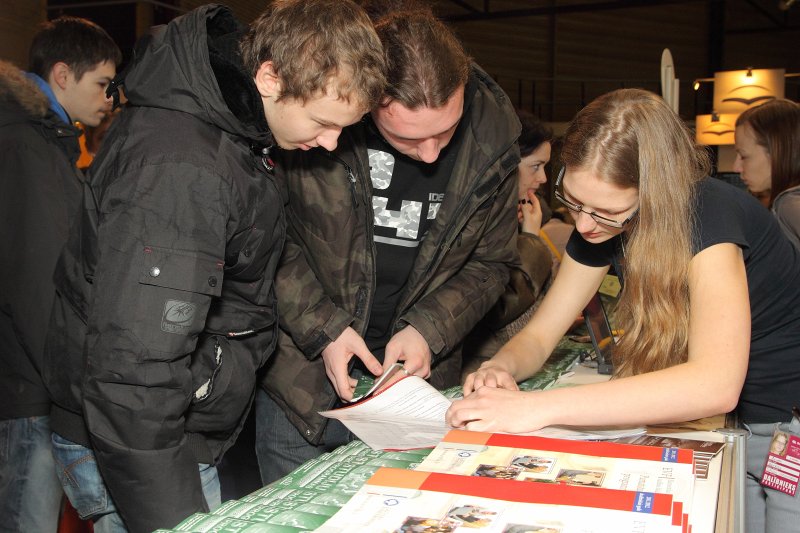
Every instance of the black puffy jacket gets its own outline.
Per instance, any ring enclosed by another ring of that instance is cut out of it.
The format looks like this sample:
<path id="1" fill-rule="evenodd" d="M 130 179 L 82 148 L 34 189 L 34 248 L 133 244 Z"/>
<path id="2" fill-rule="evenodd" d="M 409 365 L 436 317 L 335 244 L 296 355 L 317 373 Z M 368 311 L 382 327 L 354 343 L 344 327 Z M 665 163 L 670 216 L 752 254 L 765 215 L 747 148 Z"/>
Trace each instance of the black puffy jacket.
<path id="1" fill-rule="evenodd" d="M 63 122 L 49 107 L 48 97 L 16 67 L 0 60 L 0 420 L 47 415 L 50 410 L 50 402 L 40 374 L 45 336 L 55 293 L 52 276 L 59 254 L 67 239 L 69 227 L 80 203 L 82 175 L 75 165 L 80 152 L 78 141 L 79 129 Z"/>
<path id="2" fill-rule="evenodd" d="M 104 480 L 129 530 L 137 532 L 172 526 L 194 512 L 206 510 L 197 463 L 216 463 L 236 438 L 252 402 L 257 369 L 264 364 L 274 348 L 277 318 L 273 280 L 285 233 L 283 201 L 274 182 L 267 156 L 271 141 L 260 98 L 251 77 L 244 70 L 235 48 L 242 30 L 227 8 L 207 5 L 154 30 L 145 46 L 141 46 L 124 82 L 129 105 L 112 126 L 87 176 L 82 220 L 63 253 L 56 271 L 57 297 L 45 355 L 45 379 L 55 401 L 51 422 L 54 432 L 93 449 Z"/>

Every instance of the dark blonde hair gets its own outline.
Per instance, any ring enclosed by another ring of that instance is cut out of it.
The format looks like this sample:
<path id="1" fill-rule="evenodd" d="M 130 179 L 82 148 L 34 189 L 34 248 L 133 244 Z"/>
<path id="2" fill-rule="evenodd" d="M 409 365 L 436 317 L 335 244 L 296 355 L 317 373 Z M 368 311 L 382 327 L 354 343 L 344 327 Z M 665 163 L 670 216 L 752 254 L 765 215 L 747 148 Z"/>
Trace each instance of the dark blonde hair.
<path id="1" fill-rule="evenodd" d="M 315 95 L 326 92 L 332 82 L 338 97 L 347 101 L 355 100 L 367 109 L 373 108 L 380 102 L 385 86 L 385 67 L 382 47 L 369 18 L 362 8 L 349 0 L 277 0 L 253 23 L 240 45 L 244 66 L 254 76 L 265 61 L 272 61 L 275 72 L 281 81 L 281 98 L 290 98 L 304 102 Z"/>
<path id="2" fill-rule="evenodd" d="M 781 99 L 775 99 L 753 108 L 747 109 L 737 118 L 736 126 L 749 125 L 755 135 L 756 142 L 765 148 L 769 154 L 771 165 L 771 179 L 770 206 L 778 194 L 789 188 L 800 185 L 800 105 L 789 100 Z"/>
<path id="3" fill-rule="evenodd" d="M 580 111 L 565 133 L 562 155 L 565 166 L 591 172 L 603 180 L 622 188 L 637 187 L 639 194 L 639 214 L 630 227 L 624 261 L 625 284 L 617 309 L 618 326 L 625 332 L 620 341 L 614 362 L 616 376 L 633 375 L 669 367 L 686 361 L 688 356 L 689 309 L 688 266 L 693 254 L 694 204 L 697 184 L 709 171 L 708 154 L 697 145 L 691 132 L 665 102 L 655 94 L 640 89 L 621 89 L 602 96 Z"/>

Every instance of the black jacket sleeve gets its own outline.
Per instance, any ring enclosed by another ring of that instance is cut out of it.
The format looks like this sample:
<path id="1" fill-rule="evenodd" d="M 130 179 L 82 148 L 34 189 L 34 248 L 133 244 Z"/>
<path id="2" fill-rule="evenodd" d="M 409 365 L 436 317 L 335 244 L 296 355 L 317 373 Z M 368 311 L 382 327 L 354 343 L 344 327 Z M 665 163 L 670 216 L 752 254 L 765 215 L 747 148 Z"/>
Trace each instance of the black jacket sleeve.
<path id="1" fill-rule="evenodd" d="M 102 192 L 97 240 L 97 261 L 85 349 L 87 365 L 83 391 L 84 416 L 102 476 L 130 532 L 142 532 L 172 526 L 193 513 L 207 510 L 202 490 L 196 457 L 189 447 L 185 431 L 185 416 L 193 394 L 191 359 L 213 298 L 219 296 L 223 280 L 224 253 L 231 192 L 218 175 L 184 162 L 168 162 L 132 170 Z"/>

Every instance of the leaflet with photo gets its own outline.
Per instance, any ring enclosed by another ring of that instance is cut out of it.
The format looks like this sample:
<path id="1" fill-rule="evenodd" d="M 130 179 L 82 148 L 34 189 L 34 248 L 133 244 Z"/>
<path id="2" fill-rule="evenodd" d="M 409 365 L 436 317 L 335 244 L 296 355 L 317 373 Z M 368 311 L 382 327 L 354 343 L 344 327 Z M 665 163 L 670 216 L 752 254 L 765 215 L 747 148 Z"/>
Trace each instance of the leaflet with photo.
<path id="1" fill-rule="evenodd" d="M 695 481 L 693 473 L 693 451 L 688 449 L 664 448 L 607 442 L 590 442 L 517 435 L 499 434 L 453 430 L 446 435 L 442 441 L 416 469 L 421 471 L 444 472 L 474 477 L 484 477 L 550 484 L 560 484 L 669 494 L 673 495 L 677 513 L 683 513 L 688 524 Z"/>
<path id="2" fill-rule="evenodd" d="M 362 531 L 460 533 L 480 531 L 484 533 L 521 533 L 531 531 L 554 533 L 612 533 L 627 532 L 650 533 L 678 533 L 682 531 L 682 516 L 673 514 L 672 495 L 564 485 L 543 485 L 521 481 L 477 477 L 466 484 L 460 475 L 381 468 L 342 509 L 316 531 L 320 533 L 332 533 Z"/>

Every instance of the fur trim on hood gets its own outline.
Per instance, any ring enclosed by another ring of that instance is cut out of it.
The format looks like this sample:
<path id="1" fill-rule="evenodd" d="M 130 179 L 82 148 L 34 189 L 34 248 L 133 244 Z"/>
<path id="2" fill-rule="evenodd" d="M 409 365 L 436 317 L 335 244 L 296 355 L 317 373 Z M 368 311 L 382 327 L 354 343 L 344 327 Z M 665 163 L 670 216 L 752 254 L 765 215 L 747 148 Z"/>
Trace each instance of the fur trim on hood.
<path id="1" fill-rule="evenodd" d="M 44 117 L 49 109 L 49 102 L 47 97 L 39 88 L 35 82 L 26 77 L 24 73 L 14 65 L 8 62 L 0 60 L 0 103 L 6 103 L 22 107 L 26 113 L 38 118 Z"/>

